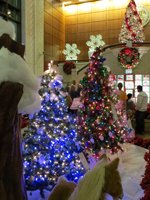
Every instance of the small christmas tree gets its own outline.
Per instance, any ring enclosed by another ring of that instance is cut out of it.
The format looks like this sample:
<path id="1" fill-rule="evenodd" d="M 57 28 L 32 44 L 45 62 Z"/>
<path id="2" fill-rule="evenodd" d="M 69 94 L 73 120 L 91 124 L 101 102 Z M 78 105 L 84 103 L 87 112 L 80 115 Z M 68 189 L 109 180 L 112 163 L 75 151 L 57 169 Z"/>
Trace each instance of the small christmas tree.
<path id="1" fill-rule="evenodd" d="M 116 111 L 115 105 L 118 101 L 118 97 L 112 89 L 113 84 L 114 80 L 109 80 L 113 77 L 108 71 L 106 67 L 104 67 L 103 63 L 105 59 L 100 55 L 100 49 L 97 49 L 93 54 L 91 58 L 87 72 L 81 83 L 83 87 L 81 94 L 81 99 L 82 103 L 78 112 L 78 127 L 79 141 L 80 139 L 84 148 L 86 153 L 93 153 L 96 157 L 100 157 L 103 153 L 104 154 L 106 149 L 109 149 L 109 153 L 113 153 L 117 152 L 120 148 L 120 143 L 123 143 L 126 139 L 126 138 L 130 131 L 123 121 L 121 115 L 120 110 Z"/>
<path id="2" fill-rule="evenodd" d="M 39 112 L 30 117 L 29 125 L 27 129 L 24 133 L 24 160 L 25 178 L 27 190 L 35 190 L 40 189 L 41 191 L 44 189 L 51 190 L 54 186 L 59 176 L 65 175 L 68 180 L 72 180 L 77 182 L 79 178 L 83 175 L 85 171 L 79 159 L 78 154 L 81 149 L 79 145 L 76 140 L 76 119 L 68 115 L 68 109 L 66 103 L 66 94 L 62 89 L 62 76 L 57 75 L 53 72 L 49 72 L 51 73 L 44 74 L 41 79 L 41 88 L 39 92 L 42 100 L 41 109 Z"/>
<path id="3" fill-rule="evenodd" d="M 144 158 L 147 163 L 145 169 L 144 177 L 143 178 L 141 182 L 141 186 L 144 191 L 144 197 L 141 198 L 141 200 L 149 200 L 150 198 L 150 149 L 147 153 L 146 151 Z"/>
<path id="4" fill-rule="evenodd" d="M 134 0 L 131 0 L 127 7 L 125 15 L 125 17 L 120 34 L 119 35 L 119 42 L 123 43 L 127 43 L 127 41 L 138 42 L 143 42 L 144 38 L 143 29 L 142 21 L 138 13 L 135 2 Z"/>

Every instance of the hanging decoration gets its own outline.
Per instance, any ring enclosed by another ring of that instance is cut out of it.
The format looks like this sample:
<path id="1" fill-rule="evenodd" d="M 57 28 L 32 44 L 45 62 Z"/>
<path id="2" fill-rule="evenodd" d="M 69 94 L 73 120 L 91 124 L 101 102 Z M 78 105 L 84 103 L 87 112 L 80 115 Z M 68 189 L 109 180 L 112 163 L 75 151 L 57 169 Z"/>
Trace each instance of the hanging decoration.
<path id="1" fill-rule="evenodd" d="M 78 49 L 77 48 L 77 44 L 73 43 L 72 45 L 68 43 L 66 43 L 65 48 L 63 51 L 63 53 L 66 57 L 65 61 L 66 60 L 69 61 L 73 60 L 76 61 L 77 59 L 77 55 L 80 54 L 80 50 Z"/>
<path id="2" fill-rule="evenodd" d="M 68 75 L 70 75 L 72 71 L 72 69 L 76 68 L 76 66 L 74 62 L 72 61 L 66 61 L 63 66 L 63 70 L 65 74 L 66 73 Z"/>
<path id="3" fill-rule="evenodd" d="M 89 46 L 89 50 L 92 51 L 94 51 L 97 47 L 101 47 L 105 45 L 105 43 L 102 38 L 102 35 L 98 34 L 99 35 L 94 35 L 96 36 L 92 35 L 90 36 L 90 40 L 86 42 L 87 46 Z"/>
<path id="4" fill-rule="evenodd" d="M 130 41 L 135 42 L 143 42 L 145 38 L 144 36 L 143 29 L 142 21 L 138 12 L 136 4 L 134 0 L 130 0 L 130 1 L 127 7 L 124 20 L 122 26 L 121 31 L 119 35 L 119 42 L 124 43 L 125 43 L 130 40 Z"/>
<path id="5" fill-rule="evenodd" d="M 140 55 L 140 54 L 137 48 L 130 47 L 126 47 L 124 48 L 119 52 L 118 56 L 118 60 L 124 68 L 129 69 L 135 68 L 138 63 L 139 63 Z"/>
<path id="6" fill-rule="evenodd" d="M 102 38 L 102 35 L 98 34 L 99 35 L 92 35 L 90 36 L 90 40 L 86 42 L 86 44 L 89 48 L 88 54 L 89 56 L 89 59 L 93 53 L 94 52 L 96 48 L 100 48 L 104 46 L 105 44 L 105 43 Z"/>

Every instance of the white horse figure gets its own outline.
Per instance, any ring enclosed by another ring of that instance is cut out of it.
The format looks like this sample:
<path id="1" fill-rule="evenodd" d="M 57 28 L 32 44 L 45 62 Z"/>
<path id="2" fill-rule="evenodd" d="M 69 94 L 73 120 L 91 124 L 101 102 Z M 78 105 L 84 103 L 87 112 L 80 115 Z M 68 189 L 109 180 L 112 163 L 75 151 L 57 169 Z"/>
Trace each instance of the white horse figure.
<path id="1" fill-rule="evenodd" d="M 72 182 L 68 182 L 64 180 L 59 182 L 55 187 L 51 193 L 48 200 L 105 200 L 106 198 L 106 193 L 110 194 L 113 198 L 115 200 L 116 200 L 123 197 L 123 192 L 120 175 L 117 169 L 119 164 L 119 160 L 118 158 L 109 163 L 110 164 L 103 163 L 99 163 L 91 170 L 87 172 L 77 185 L 73 184 Z"/>

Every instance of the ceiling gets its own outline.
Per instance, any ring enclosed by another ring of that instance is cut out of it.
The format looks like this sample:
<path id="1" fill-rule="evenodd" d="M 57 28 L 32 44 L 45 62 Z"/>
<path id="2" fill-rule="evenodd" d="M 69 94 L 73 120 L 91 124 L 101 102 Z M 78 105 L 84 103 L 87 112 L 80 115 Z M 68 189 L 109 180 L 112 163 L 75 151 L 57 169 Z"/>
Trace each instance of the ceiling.
<path id="1" fill-rule="evenodd" d="M 98 0 L 52 0 L 53 3 L 59 3 L 57 2 L 62 3 L 65 5 L 79 4 L 87 2 L 93 2 Z"/>

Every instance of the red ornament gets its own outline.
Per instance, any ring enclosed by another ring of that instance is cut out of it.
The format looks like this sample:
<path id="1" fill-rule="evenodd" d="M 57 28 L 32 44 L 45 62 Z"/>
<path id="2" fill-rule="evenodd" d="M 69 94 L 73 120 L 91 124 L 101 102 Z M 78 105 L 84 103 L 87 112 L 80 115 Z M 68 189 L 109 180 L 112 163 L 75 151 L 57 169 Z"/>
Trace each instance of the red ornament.
<path id="1" fill-rule="evenodd" d="M 96 110 L 100 110 L 100 106 L 96 106 Z"/>

